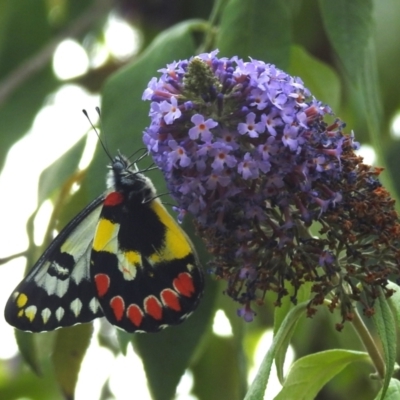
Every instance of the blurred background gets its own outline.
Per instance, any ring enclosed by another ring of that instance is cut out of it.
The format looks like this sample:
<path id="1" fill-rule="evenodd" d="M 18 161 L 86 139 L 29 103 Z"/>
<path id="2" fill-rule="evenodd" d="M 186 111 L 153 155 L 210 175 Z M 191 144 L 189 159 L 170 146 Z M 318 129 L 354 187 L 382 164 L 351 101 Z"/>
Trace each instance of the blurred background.
<path id="1" fill-rule="evenodd" d="M 148 122 L 148 106 L 140 98 L 148 82 L 166 63 L 219 47 L 223 56 L 249 56 L 273 63 L 292 74 L 300 76 L 316 97 L 330 105 L 362 145 L 360 150 L 365 162 L 386 167 L 384 182 L 396 197 L 400 190 L 397 162 L 400 152 L 400 23 L 400 2 L 389 0 L 365 1 L 370 5 L 371 49 L 370 67 L 377 76 L 369 92 L 361 89 L 367 80 L 357 81 L 357 68 L 352 72 L 327 33 L 326 2 L 313 0 L 254 1 L 253 5 L 281 18 L 271 18 L 267 27 L 271 48 L 254 39 L 247 49 L 241 44 L 237 52 L 229 40 L 231 32 L 241 29 L 231 24 L 229 14 L 235 1 L 190 0 L 0 0 L 0 262 L 0 304 L 3 308 L 9 295 L 58 230 L 105 188 L 107 157 L 98 145 L 98 139 L 80 110 L 87 109 L 92 122 L 97 125 L 111 155 L 119 149 L 132 153 L 141 146 L 141 135 Z M 0 399 L 180 399 L 241 399 L 272 339 L 274 297 L 267 297 L 266 306 L 258 308 L 256 320 L 248 325 L 236 316 L 237 305 L 223 295 L 224 283 L 208 280 L 205 298 L 198 311 L 183 325 L 155 335 L 129 335 L 117 332 L 103 320 L 91 325 L 42 334 L 16 333 L 0 316 Z M 307 354 L 336 347 L 362 350 L 350 325 L 340 334 L 333 328 L 339 317 L 321 309 L 315 318 L 300 320 L 286 359 L 288 368 L 292 360 Z M 368 378 L 371 367 L 361 364 L 348 367 L 324 388 L 317 398 L 321 400 L 342 399 L 352 392 L 352 399 L 372 399 L 377 390 Z M 272 377 L 265 399 L 272 399 L 281 387 Z M 164 185 L 161 176 L 151 175 L 160 193 Z M 76 355 L 73 362 L 64 364 L 63 351 Z M 100 122 L 95 109 L 99 105 L 104 116 Z M 198 243 L 202 261 L 208 258 Z M 351 24 L 351 20 L 340 20 L 338 24 Z M 366 107 L 367 99 L 374 104 Z"/>

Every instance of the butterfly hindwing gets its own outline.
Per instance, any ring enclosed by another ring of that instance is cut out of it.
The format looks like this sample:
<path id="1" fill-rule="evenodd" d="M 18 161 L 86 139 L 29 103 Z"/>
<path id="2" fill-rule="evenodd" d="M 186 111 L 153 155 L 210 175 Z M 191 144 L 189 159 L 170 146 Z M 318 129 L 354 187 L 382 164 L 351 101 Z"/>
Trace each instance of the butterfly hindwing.
<path id="1" fill-rule="evenodd" d="M 177 324 L 189 316 L 196 306 L 203 289 L 203 280 L 198 261 L 190 241 L 157 198 L 146 202 L 140 194 L 125 194 L 111 193 L 106 199 L 100 218 L 93 244 L 91 272 L 92 279 L 95 283 L 100 304 L 107 319 L 113 324 L 129 332 L 139 331 L 155 332 L 169 325 Z"/>
<path id="2" fill-rule="evenodd" d="M 8 323 L 19 329 L 34 332 L 46 331 L 90 321 L 102 315 L 90 277 L 89 271 L 93 237 L 104 200 L 104 196 L 100 196 L 75 217 L 60 233 L 53 241 L 24 279 L 13 292 L 6 305 L 5 312 L 5 318 Z"/>

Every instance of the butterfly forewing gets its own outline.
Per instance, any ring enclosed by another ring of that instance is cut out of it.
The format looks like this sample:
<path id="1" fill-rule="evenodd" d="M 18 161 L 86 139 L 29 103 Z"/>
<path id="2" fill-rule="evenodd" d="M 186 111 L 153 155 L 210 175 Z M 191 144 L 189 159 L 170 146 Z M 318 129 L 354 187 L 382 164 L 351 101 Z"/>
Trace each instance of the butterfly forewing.
<path id="1" fill-rule="evenodd" d="M 139 193 L 132 194 L 128 193 L 120 194 L 112 192 L 106 200 L 102 211 L 94 240 L 92 256 L 91 276 L 96 285 L 97 295 L 106 318 L 113 324 L 129 332 L 139 331 L 155 332 L 169 325 L 178 324 L 188 317 L 194 309 L 203 290 L 203 279 L 197 258 L 190 241 L 180 228 L 157 199 L 146 202 Z"/>
<path id="2" fill-rule="evenodd" d="M 101 196 L 88 206 L 67 225 L 54 240 L 28 274 L 11 295 L 6 305 L 5 312 L 5 318 L 8 323 L 19 329 L 34 332 L 46 331 L 90 321 L 102 315 L 93 285 L 90 279 L 89 269 L 93 238 L 93 233 L 97 224 L 105 196 Z"/>

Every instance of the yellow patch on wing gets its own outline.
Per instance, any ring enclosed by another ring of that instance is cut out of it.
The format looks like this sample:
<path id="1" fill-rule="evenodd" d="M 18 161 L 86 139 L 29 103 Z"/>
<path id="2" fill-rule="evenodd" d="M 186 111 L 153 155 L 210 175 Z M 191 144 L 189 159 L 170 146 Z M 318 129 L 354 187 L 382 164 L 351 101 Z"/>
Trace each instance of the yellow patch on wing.
<path id="1" fill-rule="evenodd" d="M 93 243 L 93 249 L 97 251 L 105 251 L 111 253 L 116 253 L 118 249 L 117 242 L 116 238 L 119 230 L 119 224 L 116 224 L 109 220 L 101 218 L 98 223 Z"/>
<path id="2" fill-rule="evenodd" d="M 159 219 L 166 227 L 166 233 L 164 241 L 164 246 L 156 251 L 155 253 L 150 256 L 150 263 L 157 263 L 161 261 L 170 261 L 176 259 L 181 259 L 192 253 L 191 243 L 176 221 L 174 220 L 163 206 L 157 199 L 151 202 L 151 208 L 157 215 Z"/>
<path id="3" fill-rule="evenodd" d="M 128 251 L 123 253 L 127 261 L 131 264 L 139 266 L 142 265 L 142 259 L 141 254 L 135 251 Z"/>
<path id="4" fill-rule="evenodd" d="M 17 298 L 16 301 L 17 306 L 20 308 L 24 307 L 26 304 L 28 300 L 28 298 L 24 293 L 20 293 Z"/>

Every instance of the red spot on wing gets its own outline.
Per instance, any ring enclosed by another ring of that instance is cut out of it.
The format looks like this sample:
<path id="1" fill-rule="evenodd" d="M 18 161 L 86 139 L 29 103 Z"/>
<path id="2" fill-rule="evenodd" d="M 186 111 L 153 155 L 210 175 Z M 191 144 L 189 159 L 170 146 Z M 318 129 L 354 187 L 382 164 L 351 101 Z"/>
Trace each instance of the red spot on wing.
<path id="1" fill-rule="evenodd" d="M 177 292 L 184 296 L 189 297 L 191 297 L 195 291 L 195 290 L 192 277 L 189 273 L 180 273 L 177 278 L 176 277 L 173 281 L 173 286 Z"/>
<path id="2" fill-rule="evenodd" d="M 141 310 L 139 306 L 135 304 L 131 304 L 127 309 L 127 316 L 132 323 L 136 326 L 138 327 L 141 325 L 144 315 L 143 311 Z"/>
<path id="3" fill-rule="evenodd" d="M 157 320 L 161 320 L 162 316 L 162 306 L 159 300 L 154 296 L 148 296 L 144 301 L 144 306 L 145 312 Z"/>
<path id="4" fill-rule="evenodd" d="M 124 198 L 123 194 L 119 192 L 110 192 L 106 197 L 104 201 L 104 206 L 114 206 L 118 205 L 123 202 Z"/>
<path id="5" fill-rule="evenodd" d="M 114 315 L 117 321 L 119 321 L 122 319 L 125 307 L 124 302 L 121 296 L 114 296 L 110 301 L 110 305 L 114 313 Z"/>
<path id="6" fill-rule="evenodd" d="M 164 305 L 167 307 L 176 311 L 180 311 L 181 310 L 181 306 L 179 302 L 178 295 L 176 292 L 170 289 L 164 289 L 161 293 L 161 299 Z"/>
<path id="7" fill-rule="evenodd" d="M 94 278 L 97 290 L 97 293 L 99 297 L 103 297 L 107 292 L 109 288 L 110 284 L 110 279 L 108 275 L 107 274 L 99 273 L 94 276 Z"/>

